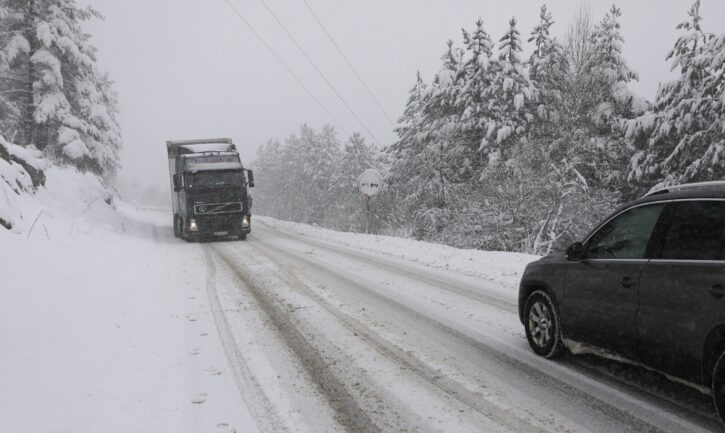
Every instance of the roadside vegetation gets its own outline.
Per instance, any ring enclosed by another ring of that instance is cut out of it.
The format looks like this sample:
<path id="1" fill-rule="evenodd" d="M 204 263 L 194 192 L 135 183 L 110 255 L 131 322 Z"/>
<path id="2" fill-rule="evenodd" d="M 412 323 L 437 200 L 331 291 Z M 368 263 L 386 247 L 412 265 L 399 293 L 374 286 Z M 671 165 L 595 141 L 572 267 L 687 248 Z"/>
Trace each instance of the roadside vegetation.
<path id="1" fill-rule="evenodd" d="M 397 142 L 380 150 L 355 135 L 344 145 L 331 126 L 318 133 L 306 126 L 283 142 L 273 140 L 260 148 L 256 163 L 259 181 L 254 210 L 273 217 L 360 232 L 364 226 L 364 203 L 353 188 L 353 181 L 363 168 L 376 167 L 385 173 L 386 189 L 373 202 L 373 228 L 380 233 L 390 233 L 462 247 L 544 254 L 580 238 L 613 207 L 659 185 L 722 179 L 725 172 L 725 34 L 710 34 L 702 20 L 699 0 L 692 3 L 667 59 L 679 77 L 661 85 L 654 101 L 646 101 L 629 90 L 638 73 L 629 67 L 622 51 L 624 42 L 619 23 L 622 11 L 614 5 L 597 22 L 584 6 L 570 23 L 563 39 L 553 37 L 554 17 L 542 5 L 539 24 L 523 38 L 514 18 L 505 35 L 490 35 L 482 18 L 463 31 L 459 42 L 447 41 L 439 70 L 429 82 L 418 72 L 396 129 Z"/>
<path id="2" fill-rule="evenodd" d="M 42 171 L 52 165 L 73 166 L 84 172 L 89 172 L 108 182 L 118 170 L 118 155 L 121 145 L 121 134 L 117 119 L 117 97 L 110 79 L 96 64 L 96 49 L 90 42 L 90 36 L 83 31 L 83 24 L 92 19 L 102 19 L 100 13 L 90 7 L 80 8 L 74 0 L 0 0 L 0 225 L 10 230 L 23 219 L 23 212 L 17 201 L 22 194 L 31 194 L 46 181 Z"/>

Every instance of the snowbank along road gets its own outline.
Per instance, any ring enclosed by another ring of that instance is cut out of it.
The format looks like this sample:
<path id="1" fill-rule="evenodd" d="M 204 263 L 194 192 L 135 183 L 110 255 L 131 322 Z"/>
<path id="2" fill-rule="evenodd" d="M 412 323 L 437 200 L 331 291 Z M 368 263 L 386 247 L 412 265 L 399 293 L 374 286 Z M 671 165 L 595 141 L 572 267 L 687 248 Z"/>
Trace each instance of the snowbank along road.
<path id="1" fill-rule="evenodd" d="M 569 357 L 556 363 L 536 357 L 528 348 L 516 310 L 516 287 L 503 287 L 496 278 L 480 278 L 499 270 L 478 269 L 477 277 L 429 266 L 384 253 L 385 244 L 376 252 L 343 243 L 317 234 L 321 230 L 260 218 L 247 242 L 212 242 L 191 247 L 203 248 L 207 264 L 207 290 L 214 320 L 238 389 L 261 432 L 505 432 L 605 432 L 690 432 L 717 431 L 721 428 L 706 396 L 641 369 L 589 358 Z"/>

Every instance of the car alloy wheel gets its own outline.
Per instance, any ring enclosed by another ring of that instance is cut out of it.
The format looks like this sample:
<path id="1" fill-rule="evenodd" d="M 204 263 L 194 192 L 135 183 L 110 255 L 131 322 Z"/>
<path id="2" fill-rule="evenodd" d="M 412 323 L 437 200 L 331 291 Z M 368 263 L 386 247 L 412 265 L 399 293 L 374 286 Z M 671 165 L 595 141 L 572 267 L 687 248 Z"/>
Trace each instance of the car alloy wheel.
<path id="1" fill-rule="evenodd" d="M 552 321 L 551 314 L 547 305 L 537 300 L 533 305 L 530 311 L 528 320 L 532 335 L 532 338 L 536 344 L 538 346 L 543 348 L 549 345 L 552 338 Z"/>
<path id="2" fill-rule="evenodd" d="M 558 356 L 563 352 L 564 348 L 561 336 L 560 323 L 557 309 L 549 294 L 542 290 L 535 290 L 528 298 L 526 304 L 524 313 L 526 334 L 528 342 L 536 354 L 548 358 L 554 358 Z"/>

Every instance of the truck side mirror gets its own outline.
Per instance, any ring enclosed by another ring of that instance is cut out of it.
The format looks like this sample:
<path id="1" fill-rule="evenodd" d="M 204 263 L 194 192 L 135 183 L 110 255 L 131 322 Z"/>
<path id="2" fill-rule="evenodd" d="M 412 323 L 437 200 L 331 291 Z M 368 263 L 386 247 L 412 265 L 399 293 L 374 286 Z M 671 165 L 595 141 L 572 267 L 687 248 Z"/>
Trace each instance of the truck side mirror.
<path id="1" fill-rule="evenodd" d="M 248 181 L 249 187 L 253 187 L 252 188 L 255 186 L 254 181 L 254 177 L 253 170 L 247 170 Z"/>
<path id="2" fill-rule="evenodd" d="M 174 174 L 173 177 L 173 191 L 175 192 L 179 192 L 181 188 L 180 187 L 180 175 L 178 174 Z"/>

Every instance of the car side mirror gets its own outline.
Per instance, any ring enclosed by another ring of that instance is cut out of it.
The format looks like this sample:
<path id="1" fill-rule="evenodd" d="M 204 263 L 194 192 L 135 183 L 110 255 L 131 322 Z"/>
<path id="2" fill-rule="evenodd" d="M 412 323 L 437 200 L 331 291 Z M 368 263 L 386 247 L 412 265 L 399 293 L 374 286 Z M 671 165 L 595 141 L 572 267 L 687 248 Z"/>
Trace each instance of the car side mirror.
<path id="1" fill-rule="evenodd" d="M 176 174 L 174 175 L 173 176 L 173 191 L 175 192 L 179 192 L 181 188 L 180 187 L 180 175 Z"/>
<path id="2" fill-rule="evenodd" d="M 254 181 L 254 177 L 253 170 L 247 170 L 248 182 L 249 187 L 253 188 L 255 186 Z"/>
<path id="3" fill-rule="evenodd" d="M 583 244 L 580 242 L 576 242 L 568 247 L 566 251 L 566 255 L 568 260 L 573 261 L 579 261 L 585 259 L 585 252 Z"/>

